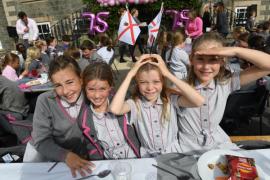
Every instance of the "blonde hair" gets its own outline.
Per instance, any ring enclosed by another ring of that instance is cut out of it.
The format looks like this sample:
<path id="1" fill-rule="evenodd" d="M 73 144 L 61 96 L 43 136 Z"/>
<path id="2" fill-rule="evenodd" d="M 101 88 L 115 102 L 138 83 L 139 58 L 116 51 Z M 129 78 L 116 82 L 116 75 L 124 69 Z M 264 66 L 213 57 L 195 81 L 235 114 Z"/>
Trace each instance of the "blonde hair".
<path id="1" fill-rule="evenodd" d="M 34 45 L 36 47 L 40 49 L 41 51 L 43 46 L 47 46 L 47 44 L 45 40 L 39 40 L 35 42 Z"/>
<path id="2" fill-rule="evenodd" d="M 142 96 L 142 95 L 139 90 L 138 83 L 138 79 L 141 73 L 144 72 L 148 72 L 151 70 L 157 71 L 159 74 L 162 85 L 162 90 L 160 94 L 160 97 L 162 101 L 163 105 L 162 107 L 161 122 L 163 125 L 166 121 L 170 121 L 170 100 L 168 96 L 167 95 L 167 88 L 164 76 L 163 77 L 158 67 L 149 63 L 146 63 L 140 67 L 135 77 L 136 84 L 132 92 L 132 97 L 136 104 L 138 110 L 138 114 L 139 116 L 141 111 L 138 104 L 139 102 L 140 96 Z"/>
<path id="3" fill-rule="evenodd" d="M 39 59 L 41 55 L 41 52 L 39 48 L 35 47 L 29 47 L 27 50 L 27 57 L 25 63 L 25 69 L 28 70 L 30 63 L 31 65 L 32 60 Z"/>
<path id="4" fill-rule="evenodd" d="M 224 39 L 217 33 L 209 32 L 211 33 L 206 33 L 201 36 L 195 40 L 192 46 L 192 52 L 190 57 L 192 57 L 189 59 L 193 59 L 194 55 L 194 54 L 203 43 L 216 43 L 223 47 L 224 45 Z M 214 78 L 217 82 L 223 84 L 227 83 L 227 81 L 232 75 L 232 73 L 228 70 L 226 68 L 226 63 L 224 63 L 224 65 L 220 67 L 220 71 L 219 72 Z M 195 86 L 195 81 L 197 78 L 195 73 L 194 72 L 193 68 L 194 68 L 192 64 L 191 64 L 187 81 L 191 86 Z"/>

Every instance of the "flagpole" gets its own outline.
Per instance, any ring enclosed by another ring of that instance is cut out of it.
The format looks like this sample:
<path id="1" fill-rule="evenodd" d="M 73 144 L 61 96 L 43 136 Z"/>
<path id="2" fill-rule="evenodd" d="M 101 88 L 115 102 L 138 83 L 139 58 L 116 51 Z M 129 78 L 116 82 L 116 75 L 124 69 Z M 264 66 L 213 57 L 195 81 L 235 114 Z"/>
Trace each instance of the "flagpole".
<path id="1" fill-rule="evenodd" d="M 155 37 L 154 36 L 150 49 L 150 56 L 152 54 L 153 46 L 155 41 Z"/>

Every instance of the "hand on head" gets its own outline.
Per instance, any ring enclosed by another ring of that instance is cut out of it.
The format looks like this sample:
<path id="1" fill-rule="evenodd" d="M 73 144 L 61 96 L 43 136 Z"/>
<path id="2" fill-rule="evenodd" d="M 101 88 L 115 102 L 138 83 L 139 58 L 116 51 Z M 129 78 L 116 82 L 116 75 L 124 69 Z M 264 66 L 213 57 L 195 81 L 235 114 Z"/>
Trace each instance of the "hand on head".
<path id="1" fill-rule="evenodd" d="M 201 50 L 199 50 L 195 52 L 195 55 L 201 55 L 212 56 L 212 55 L 224 57 L 231 57 L 236 56 L 235 48 L 237 47 L 217 47 L 219 48 L 215 47 L 217 48 L 212 48 L 206 49 L 208 48 Z"/>
<path id="2" fill-rule="evenodd" d="M 76 171 L 78 171 L 80 175 L 84 177 L 85 176 L 87 175 L 86 172 L 90 174 L 93 172 L 91 171 L 95 169 L 95 165 L 91 162 L 83 159 L 81 158 L 76 154 L 72 152 L 69 152 L 66 157 L 65 162 L 70 169 L 73 177 L 76 177 Z"/>

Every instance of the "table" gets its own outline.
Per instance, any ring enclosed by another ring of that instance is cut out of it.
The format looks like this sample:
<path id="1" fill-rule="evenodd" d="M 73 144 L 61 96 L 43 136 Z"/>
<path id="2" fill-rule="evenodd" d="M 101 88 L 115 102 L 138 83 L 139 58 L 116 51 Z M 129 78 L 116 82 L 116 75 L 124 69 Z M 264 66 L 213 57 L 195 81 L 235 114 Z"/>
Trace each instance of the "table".
<path id="1" fill-rule="evenodd" d="M 29 88 L 25 88 L 25 89 L 20 88 L 21 90 L 22 91 L 26 93 L 30 93 L 32 92 L 36 93 L 40 93 L 52 90 L 54 89 L 53 85 L 50 81 L 46 82 L 48 83 L 42 84 L 31 86 Z M 24 84 L 30 81 L 35 80 L 37 79 L 35 78 L 24 78 L 18 81 L 18 83 L 19 85 Z"/>
<path id="2" fill-rule="evenodd" d="M 0 164 L 0 179 L 14 180 L 49 180 L 53 179 L 62 180 L 72 180 L 77 179 L 72 177 L 68 167 L 64 163 L 60 163 L 49 173 L 46 171 L 54 164 L 52 163 L 15 163 L 13 164 Z M 132 180 L 156 180 L 157 174 L 162 174 L 162 176 L 157 176 L 162 180 L 173 180 L 177 178 L 169 174 L 163 173 L 165 172 L 160 173 L 161 170 L 157 170 L 152 164 L 159 164 L 156 159 L 152 158 L 145 158 L 143 159 L 139 159 L 117 160 L 97 161 L 93 161 L 96 165 L 96 170 L 92 173 L 95 174 L 106 169 L 110 168 L 111 164 L 120 161 L 127 162 L 132 165 Z M 251 157 L 255 159 L 256 163 L 261 167 L 264 172 L 265 177 L 263 178 L 266 180 L 270 180 L 270 149 L 260 149 L 256 150 L 248 150 L 250 151 L 243 150 L 237 151 L 244 156 Z M 113 180 L 112 174 L 103 179 L 106 180 Z M 91 180 L 99 179 L 92 176 Z"/>
<path id="3" fill-rule="evenodd" d="M 51 179 L 60 180 L 71 180 L 78 179 L 78 174 L 76 179 L 72 177 L 69 169 L 65 163 L 58 163 L 53 170 L 48 173 L 47 171 L 54 163 L 14 163 L 12 164 L 0 164 L 0 179 L 3 180 L 53 180 Z M 151 165 L 156 163 L 155 159 L 147 158 L 143 159 L 139 159 L 119 160 L 120 161 L 127 162 L 132 165 L 132 180 L 146 180 L 146 177 L 157 174 L 157 169 Z M 112 163 L 116 162 L 112 160 L 107 160 L 105 161 L 94 161 L 96 166 L 96 170 L 92 173 L 94 174 L 109 168 Z M 110 174 L 105 178 L 102 179 L 106 180 L 113 180 L 113 176 Z M 88 178 L 92 180 L 96 180 L 99 178 L 94 177 Z"/>

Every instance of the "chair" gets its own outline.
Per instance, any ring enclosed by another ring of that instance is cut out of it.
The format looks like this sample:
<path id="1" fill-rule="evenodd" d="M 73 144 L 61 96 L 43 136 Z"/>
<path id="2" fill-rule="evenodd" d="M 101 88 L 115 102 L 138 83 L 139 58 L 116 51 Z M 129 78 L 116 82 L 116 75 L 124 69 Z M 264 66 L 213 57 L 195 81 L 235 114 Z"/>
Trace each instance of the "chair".
<path id="1" fill-rule="evenodd" d="M 229 120 L 237 121 L 242 119 L 247 120 L 248 120 L 248 123 L 252 117 L 259 117 L 259 131 L 261 135 L 262 133 L 262 116 L 264 112 L 266 103 L 268 96 L 269 92 L 264 85 L 260 85 L 254 90 L 240 90 L 233 93 L 228 98 L 223 118 L 223 125 L 231 121 Z M 233 122 L 236 123 L 237 125 L 237 122 Z"/>

